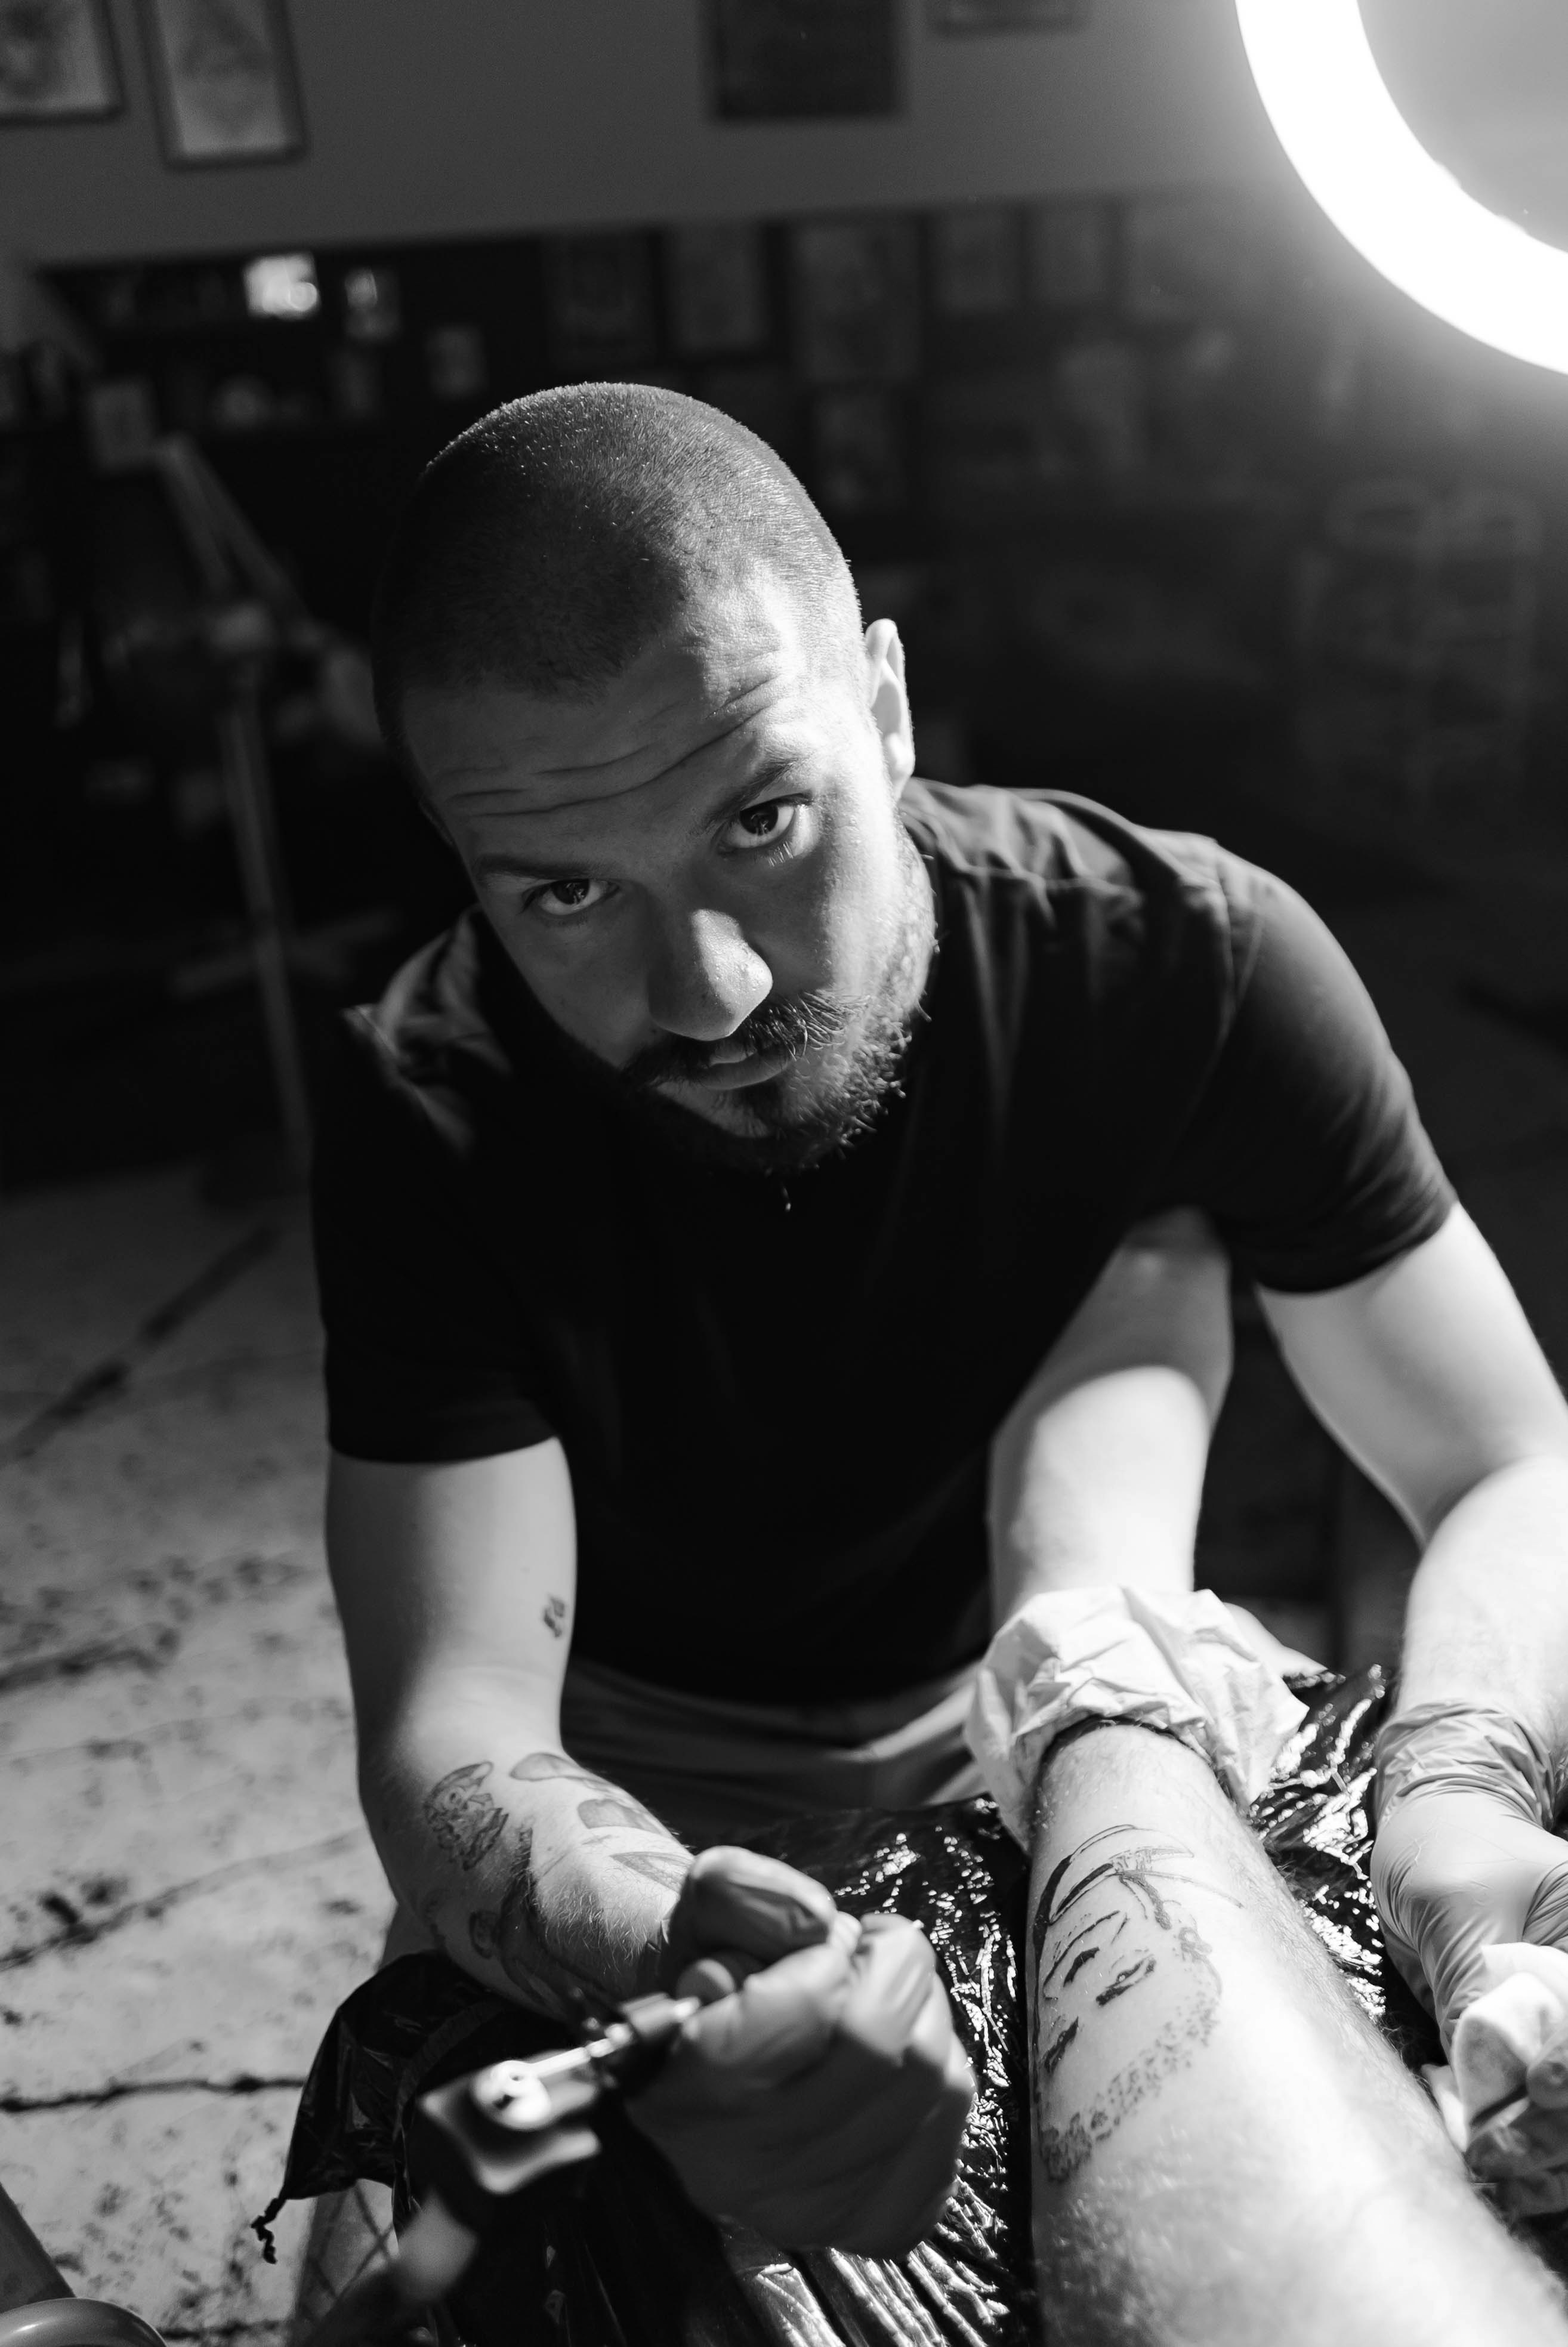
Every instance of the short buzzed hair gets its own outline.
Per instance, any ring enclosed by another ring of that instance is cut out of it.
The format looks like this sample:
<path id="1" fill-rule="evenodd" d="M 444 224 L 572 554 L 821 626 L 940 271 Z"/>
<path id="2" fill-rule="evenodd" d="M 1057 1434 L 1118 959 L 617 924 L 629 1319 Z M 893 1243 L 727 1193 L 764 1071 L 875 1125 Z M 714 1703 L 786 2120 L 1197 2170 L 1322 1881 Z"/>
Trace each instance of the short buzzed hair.
<path id="1" fill-rule="evenodd" d="M 395 532 L 381 575 L 371 628 L 376 703 L 385 738 L 413 772 L 401 717 L 405 693 L 415 682 L 450 690 L 495 682 L 547 697 L 579 695 L 619 675 L 674 618 L 699 585 L 763 569 L 790 586 L 813 635 L 826 644 L 858 641 L 860 609 L 845 556 L 798 479 L 764 441 L 717 410 L 672 391 L 646 385 L 593 383 L 543 391 L 492 410 L 449 445 L 422 474 Z"/>

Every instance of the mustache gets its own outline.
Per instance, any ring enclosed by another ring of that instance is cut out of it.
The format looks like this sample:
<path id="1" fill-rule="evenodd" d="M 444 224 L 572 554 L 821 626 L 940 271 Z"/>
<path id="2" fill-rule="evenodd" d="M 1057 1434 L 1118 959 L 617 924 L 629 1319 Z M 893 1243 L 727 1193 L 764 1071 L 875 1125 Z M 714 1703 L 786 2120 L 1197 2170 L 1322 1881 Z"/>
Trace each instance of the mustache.
<path id="1" fill-rule="evenodd" d="M 821 992 L 808 991 L 791 997 L 767 1000 L 752 1012 L 724 1042 L 740 1045 L 749 1053 L 787 1051 L 793 1059 L 838 1040 L 850 1023 L 851 1010 Z M 622 1081 L 638 1091 L 665 1082 L 690 1079 L 712 1065 L 714 1044 L 671 1034 L 641 1051 L 620 1071 Z"/>

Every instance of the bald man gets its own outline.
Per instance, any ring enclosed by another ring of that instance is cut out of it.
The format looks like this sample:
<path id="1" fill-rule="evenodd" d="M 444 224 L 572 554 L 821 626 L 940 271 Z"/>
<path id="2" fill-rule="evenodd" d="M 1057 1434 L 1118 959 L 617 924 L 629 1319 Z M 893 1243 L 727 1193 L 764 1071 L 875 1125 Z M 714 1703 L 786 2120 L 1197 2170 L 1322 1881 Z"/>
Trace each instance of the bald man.
<path id="1" fill-rule="evenodd" d="M 366 1812 L 415 1942 L 436 1941 L 481 1981 L 549 2012 L 650 1986 L 726 1952 L 744 1991 L 717 1996 L 664 2142 L 696 2190 L 790 2237 L 886 2247 L 916 2238 L 944 2190 L 968 2086 L 927 1959 L 897 1932 L 861 1933 L 729 1846 L 793 1811 L 951 1799 L 977 1788 L 961 1724 L 990 1635 L 1035 1595 L 1093 1584 L 1187 1590 L 1205 1445 L 1229 1368 L 1224 1253 L 1257 1285 L 1287 1362 L 1315 1408 L 1423 1535 L 1401 1701 L 1413 1732 L 1474 1733 L 1490 1754 L 1518 1735 L 1550 1775 L 1568 1743 L 1568 1412 L 1494 1260 L 1450 1191 L 1367 997 L 1322 926 L 1286 888 L 1202 839 L 1143 831 L 1086 802 L 917 782 L 901 650 L 889 620 L 864 624 L 844 558 L 799 485 L 763 444 L 700 404 L 649 388 L 593 384 L 503 407 L 454 443 L 420 481 L 386 565 L 374 631 L 383 727 L 474 886 L 475 907 L 353 1020 L 320 1151 L 316 1210 L 333 1451 L 328 1542 L 354 1677 Z M 1379 1836 L 1379 1894 L 1399 1959 L 1450 2025 L 1485 1939 L 1568 1936 L 1562 1846 L 1509 1783 L 1494 1799 L 1436 1768 L 1404 1788 Z M 824 2083 L 780 2086 L 766 2060 L 794 1981 L 802 1998 L 881 2017 L 823 2039 Z M 736 2108 L 745 2085 L 769 2078 L 776 2124 L 761 2149 Z"/>

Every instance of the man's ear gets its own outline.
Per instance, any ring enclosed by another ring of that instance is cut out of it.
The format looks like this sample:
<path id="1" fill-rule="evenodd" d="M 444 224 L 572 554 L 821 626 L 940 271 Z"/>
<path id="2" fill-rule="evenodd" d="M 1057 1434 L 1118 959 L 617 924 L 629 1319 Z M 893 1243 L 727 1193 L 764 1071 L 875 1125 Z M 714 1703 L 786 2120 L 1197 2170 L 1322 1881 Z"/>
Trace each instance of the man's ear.
<path id="1" fill-rule="evenodd" d="M 903 646 L 894 621 L 879 618 L 866 630 L 865 645 L 869 712 L 881 742 L 885 767 L 897 799 L 916 769 L 912 722 L 906 681 Z"/>

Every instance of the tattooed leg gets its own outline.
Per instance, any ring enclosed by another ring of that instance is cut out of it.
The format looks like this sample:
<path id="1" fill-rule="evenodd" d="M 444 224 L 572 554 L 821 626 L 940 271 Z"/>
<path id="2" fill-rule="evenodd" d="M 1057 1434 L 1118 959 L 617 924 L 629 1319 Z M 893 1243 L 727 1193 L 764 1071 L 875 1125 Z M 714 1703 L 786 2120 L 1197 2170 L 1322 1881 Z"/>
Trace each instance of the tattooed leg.
<path id="1" fill-rule="evenodd" d="M 1552 2286 L 1475 2198 L 1425 2099 L 1367 2024 L 1204 1764 L 1173 1739 L 1119 1725 L 1067 1742 L 1045 1763 L 1034 1843 L 1027 1945 L 1037 2243 L 1047 2334 L 1053 2342 L 1204 2347 L 1568 2347 Z"/>
<path id="2" fill-rule="evenodd" d="M 1174 1840 L 1151 1840 L 1124 1822 L 1089 1835 L 1054 1866 L 1034 1911 L 1031 1931 L 1036 2056 L 1031 2071 L 1036 2146 L 1048 2180 L 1059 2184 L 1069 2180 L 1135 2109 L 1191 2061 L 1212 2034 L 1223 1991 L 1210 1947 L 1183 1902 L 1182 1893 L 1201 1882 L 1193 1850 Z M 1106 2076 L 1093 2026 L 1099 2014 L 1123 1999 L 1153 2001 L 1159 2005 L 1129 2058 Z M 1213 1896 L 1230 1896 L 1211 1884 Z"/>

